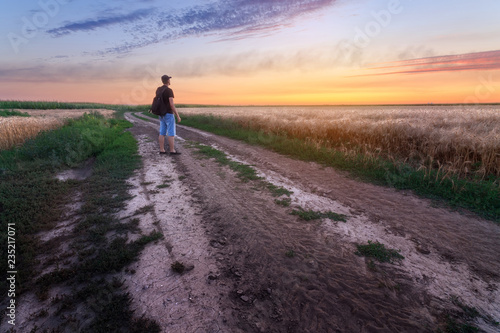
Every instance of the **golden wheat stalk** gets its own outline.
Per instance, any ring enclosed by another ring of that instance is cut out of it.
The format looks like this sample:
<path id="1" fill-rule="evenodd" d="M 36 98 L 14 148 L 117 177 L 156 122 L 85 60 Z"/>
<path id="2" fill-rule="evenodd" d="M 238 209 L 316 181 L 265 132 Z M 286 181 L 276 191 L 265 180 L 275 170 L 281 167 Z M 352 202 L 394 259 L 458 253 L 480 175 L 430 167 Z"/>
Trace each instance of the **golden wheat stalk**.
<path id="1" fill-rule="evenodd" d="M 9 149 L 15 146 L 20 145 L 29 139 L 34 137 L 40 133 L 41 131 L 52 130 L 63 125 L 65 121 L 63 119 L 53 118 L 38 118 L 12 117 L 4 118 L 0 117 L 0 150 Z"/>

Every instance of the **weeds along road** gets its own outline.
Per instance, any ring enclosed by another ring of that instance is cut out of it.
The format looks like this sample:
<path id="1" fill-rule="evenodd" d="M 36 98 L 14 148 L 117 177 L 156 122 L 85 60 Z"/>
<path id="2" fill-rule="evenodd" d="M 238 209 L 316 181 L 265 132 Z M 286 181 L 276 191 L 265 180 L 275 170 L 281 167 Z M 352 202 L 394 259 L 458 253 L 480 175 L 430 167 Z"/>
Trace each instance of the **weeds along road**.
<path id="1" fill-rule="evenodd" d="M 500 226 L 471 214 L 454 212 L 408 193 L 359 182 L 330 168 L 295 160 L 254 146 L 179 125 L 176 146 L 183 154 L 176 156 L 158 155 L 158 130 L 156 121 L 145 121 L 127 113 L 126 118 L 135 125 L 130 130 L 138 140 L 144 166 L 131 181 L 135 198 L 129 204 L 129 212 L 141 207 L 153 207 L 140 224 L 144 231 L 159 230 L 166 236 L 162 241 L 145 249 L 140 260 L 131 267 L 136 273 L 126 277 L 137 315 L 145 314 L 159 322 L 165 332 L 433 332 L 452 323 L 468 323 L 488 332 L 498 331 L 495 321 L 500 321 L 500 275 Z M 381 242 L 386 248 L 399 250 L 404 259 L 386 263 L 356 255 L 357 245 Z M 243 179 L 234 169 L 200 153 L 202 145 L 211 147 L 211 152 L 223 152 L 228 159 L 246 167 L 251 166 L 261 178 L 254 180 Z M 182 275 L 171 271 L 171 263 L 182 262 L 187 269 Z M 321 213 L 319 219 L 307 220 L 291 212 Z M 329 212 L 346 215 L 346 222 L 326 218 Z M 479 313 L 474 318 L 464 313 L 472 307 Z"/>

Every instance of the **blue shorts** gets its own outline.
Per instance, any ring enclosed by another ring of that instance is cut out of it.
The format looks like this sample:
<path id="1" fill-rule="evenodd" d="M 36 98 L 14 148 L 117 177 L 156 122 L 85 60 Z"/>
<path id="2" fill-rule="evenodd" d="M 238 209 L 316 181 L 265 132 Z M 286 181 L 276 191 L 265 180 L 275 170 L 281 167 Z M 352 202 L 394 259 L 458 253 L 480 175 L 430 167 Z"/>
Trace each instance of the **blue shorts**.
<path id="1" fill-rule="evenodd" d="M 160 116 L 159 118 L 160 122 L 160 135 L 164 136 L 168 134 L 168 136 L 174 136 L 176 135 L 176 131 L 174 114 L 168 113 L 164 116 Z"/>

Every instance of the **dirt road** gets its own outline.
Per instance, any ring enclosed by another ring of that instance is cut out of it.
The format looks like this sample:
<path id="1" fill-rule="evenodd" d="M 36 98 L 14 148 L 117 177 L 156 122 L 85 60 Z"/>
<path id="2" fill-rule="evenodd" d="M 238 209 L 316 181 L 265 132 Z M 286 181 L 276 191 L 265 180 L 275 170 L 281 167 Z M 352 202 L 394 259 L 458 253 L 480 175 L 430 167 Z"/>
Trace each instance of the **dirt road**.
<path id="1" fill-rule="evenodd" d="M 138 315 L 144 314 L 158 321 L 165 332 L 434 332 L 450 318 L 463 317 L 464 306 L 473 307 L 479 312 L 474 324 L 489 333 L 500 330 L 492 321 L 500 321 L 500 226 L 467 213 L 454 212 L 408 193 L 358 182 L 337 171 L 312 163 L 299 161 L 247 144 L 180 126 L 176 143 L 181 156 L 158 155 L 156 122 L 148 122 L 127 114 L 127 119 L 135 124 L 131 131 L 138 140 L 144 166 L 130 182 L 134 185 L 134 198 L 129 204 L 129 212 L 144 206 L 155 205 L 141 222 L 143 231 L 160 230 L 166 237 L 158 244 L 148 246 L 137 263 L 133 265 L 134 274 L 127 275 L 127 284 L 134 297 L 133 305 Z M 232 159 L 251 166 L 268 182 L 292 191 L 290 207 L 276 204 L 274 196 L 257 181 L 242 182 L 232 170 L 197 154 L 192 142 L 199 142 L 224 152 Z M 378 241 L 388 248 L 400 250 L 405 259 L 392 264 L 375 262 L 355 254 L 357 244 L 363 244 Z M 347 222 L 337 222 L 327 219 L 307 221 L 289 213 L 300 207 L 306 210 L 327 211 L 347 215 Z M 181 274 L 173 272 L 170 265 L 176 261 L 183 263 L 187 270 Z"/>

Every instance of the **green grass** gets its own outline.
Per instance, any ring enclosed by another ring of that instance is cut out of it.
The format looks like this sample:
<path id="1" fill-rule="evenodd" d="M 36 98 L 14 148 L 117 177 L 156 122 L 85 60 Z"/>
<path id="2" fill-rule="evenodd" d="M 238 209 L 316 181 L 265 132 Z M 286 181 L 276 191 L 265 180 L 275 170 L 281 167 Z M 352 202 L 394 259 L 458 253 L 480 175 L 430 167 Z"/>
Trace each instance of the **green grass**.
<path id="1" fill-rule="evenodd" d="M 133 242 L 128 242 L 126 237 L 117 237 L 112 240 L 111 243 L 100 249 L 93 258 L 89 259 L 75 267 L 74 270 L 78 274 L 72 277 L 81 281 L 85 281 L 92 278 L 95 274 L 111 273 L 118 272 L 134 261 L 135 261 L 142 249 L 149 243 L 161 239 L 163 235 L 157 232 L 153 232 L 149 235 L 145 235 Z"/>
<path id="2" fill-rule="evenodd" d="M 0 100 L 0 109 L 102 109 L 107 109 L 116 110 L 122 112 L 142 112 L 147 115 L 150 106 L 149 104 L 139 105 L 108 104 L 100 103 L 76 102 L 41 101 L 27 101 L 5 100 Z M 211 108 L 230 107 L 230 105 L 218 105 L 196 104 L 176 104 L 176 108 Z M 426 104 L 380 104 L 376 106 L 417 106 L 421 105 L 430 106 Z M 285 107 L 285 108 L 293 106 L 298 107 L 310 107 L 307 105 L 269 105 L 266 106 L 278 107 Z M 446 105 L 469 105 L 467 104 L 434 104 L 435 106 Z M 347 105 L 323 105 L 321 106 L 339 107 L 343 107 Z M 481 105 L 500 105 L 500 103 L 486 103 Z M 361 105 L 351 104 L 348 106 L 368 106 L 366 105 Z M 262 107 L 267 107 L 264 105 L 259 105 Z M 246 105 L 250 107 L 254 105 Z M 154 97 L 152 93 L 151 98 Z M 151 116 L 158 117 L 153 115 Z"/>
<path id="3" fill-rule="evenodd" d="M 339 221 L 346 222 L 347 216 L 342 214 L 335 213 L 330 211 L 324 212 L 315 211 L 311 210 L 304 210 L 301 208 L 297 209 L 295 209 L 289 214 L 298 216 L 302 219 L 307 221 L 320 219 L 325 218 L 331 219 L 331 220 L 335 221 Z"/>
<path id="4" fill-rule="evenodd" d="M 228 158 L 225 153 L 221 151 L 211 147 L 203 145 L 195 145 L 195 148 L 197 148 L 197 153 L 207 158 L 212 158 L 221 165 L 227 166 L 231 169 L 236 172 L 238 178 L 245 182 L 253 180 L 259 180 L 262 178 L 257 175 L 256 171 L 252 167 L 245 164 L 233 161 Z"/>
<path id="5" fill-rule="evenodd" d="M 447 176 L 437 170 L 429 172 L 416 169 L 407 164 L 361 155 L 348 155 L 330 148 L 320 147 L 301 140 L 283 135 L 268 134 L 261 131 L 252 131 L 230 120 L 212 116 L 186 116 L 182 115 L 182 124 L 224 136 L 243 141 L 250 144 L 259 145 L 282 154 L 306 161 L 313 161 L 323 165 L 346 171 L 353 177 L 380 185 L 388 186 L 403 190 L 412 190 L 419 195 L 424 196 L 458 209 L 465 208 L 494 221 L 500 222 L 500 191 L 499 180 L 494 177 L 484 180 L 470 180 Z"/>
<path id="6" fill-rule="evenodd" d="M 132 113 L 133 116 L 137 118 L 145 121 L 149 121 L 150 120 L 146 118 L 138 115 L 137 113 Z"/>
<path id="7" fill-rule="evenodd" d="M 287 207 L 289 207 L 291 204 L 291 200 L 292 199 L 284 197 L 286 198 L 280 199 L 275 199 L 275 203 L 282 206 Z"/>
<path id="8" fill-rule="evenodd" d="M 405 258 L 397 250 L 391 249 L 387 249 L 384 244 L 379 243 L 378 241 L 374 242 L 368 241 L 368 244 L 361 245 L 357 245 L 357 251 L 354 253 L 359 256 L 363 256 L 373 258 L 381 262 L 385 262 L 392 263 L 396 260 L 401 260 Z"/>
<path id="9" fill-rule="evenodd" d="M 29 117 L 31 116 L 27 113 L 18 111 L 5 110 L 1 110 L 0 108 L 0 117 L 10 117 L 14 116 L 21 117 Z"/>
<path id="10" fill-rule="evenodd" d="M 150 118 L 154 119 L 158 119 L 158 116 L 146 111 L 141 113 L 142 115 L 147 117 Z M 141 118 L 144 119 L 146 118 Z"/>
<path id="11" fill-rule="evenodd" d="M 87 309 L 88 327 L 79 327 L 79 329 L 94 331 L 107 331 L 111 327 L 122 330 L 140 332 L 142 326 L 151 328 L 152 333 L 160 331 L 156 324 L 144 318 L 135 319 L 129 307 L 130 297 L 122 288 L 115 288 L 108 293 L 104 291 L 111 282 L 113 274 L 121 270 L 135 260 L 146 245 L 161 238 L 161 234 L 156 232 L 149 235 L 141 235 L 136 241 L 128 242 L 127 233 L 138 233 L 138 219 L 132 217 L 128 220 L 118 220 L 114 215 L 122 210 L 130 196 L 127 180 L 140 165 L 141 161 L 137 151 L 137 143 L 131 134 L 124 130 L 132 125 L 124 120 L 107 119 L 97 114 L 88 114 L 79 119 L 68 121 L 67 125 L 59 129 L 43 133 L 20 147 L 0 152 L 0 220 L 1 230 L 7 230 L 6 223 L 16 223 L 16 268 L 18 272 L 17 281 L 22 281 L 16 291 L 16 297 L 28 290 L 33 290 L 42 299 L 47 298 L 52 287 L 63 284 L 84 289 L 93 286 L 98 289 L 84 297 L 77 293 L 64 298 L 73 301 L 61 304 L 61 312 L 82 308 Z M 52 229 L 60 219 L 65 205 L 74 201 L 76 192 L 80 193 L 77 200 L 82 202 L 74 232 L 68 242 L 76 262 L 69 260 L 48 260 L 41 263 L 36 262 L 38 253 L 62 255 L 54 252 L 58 243 L 43 244 L 35 236 L 39 231 Z M 79 165 L 90 158 L 94 159 L 92 174 L 86 181 L 59 181 L 54 177 L 58 171 Z M 6 250 L 0 253 L 0 268 L 2 272 L 0 291 L 5 295 L 6 287 L 4 275 L 7 270 Z M 52 261 L 57 263 L 57 268 L 50 273 L 40 275 L 37 267 Z M 0 244 L 6 248 L 6 232 L 0 232 Z M 147 206 L 141 211 L 135 213 L 145 213 L 151 209 Z M 96 302 L 103 306 L 96 307 Z"/>
<path id="12" fill-rule="evenodd" d="M 148 113 L 150 105 L 132 105 L 112 104 L 77 102 L 38 101 L 26 101 L 4 100 L 0 100 L 0 117 L 3 116 L 2 113 L 12 109 L 38 109 L 42 110 L 53 109 L 104 109 L 117 111 L 117 117 L 123 117 L 124 112 L 137 112 L 152 118 L 156 118 L 159 117 Z M 198 108 L 223 107 L 223 105 L 209 105 L 187 104 L 176 104 L 176 108 Z M 135 114 L 133 115 L 141 119 L 145 119 Z M 152 100 L 153 95 L 151 95 Z"/>
<path id="13" fill-rule="evenodd" d="M 287 188 L 277 186 L 273 184 L 269 183 L 266 186 L 273 196 L 278 197 L 285 195 L 285 196 L 289 196 L 294 193 L 293 192 L 286 189 Z"/>
<path id="14" fill-rule="evenodd" d="M 146 214 L 150 212 L 154 212 L 154 205 L 149 205 L 145 206 L 136 210 L 134 213 L 134 215 L 142 215 Z"/>
<path id="15" fill-rule="evenodd" d="M 161 332 L 161 329 L 157 323 L 144 317 L 134 319 L 132 310 L 130 309 L 131 297 L 123 287 L 123 282 L 119 280 L 115 279 L 108 281 L 104 279 L 96 279 L 82 288 L 78 288 L 72 295 L 58 295 L 52 299 L 52 304 L 57 306 L 56 315 L 61 316 L 69 316 L 77 310 L 77 307 L 81 300 L 87 300 L 89 304 L 88 308 L 79 308 L 78 311 L 83 311 L 84 315 L 93 318 L 84 331 L 89 332 L 153 332 L 151 333 Z M 79 329 L 73 327 L 74 332 Z M 63 327 L 67 330 L 70 327 Z"/>
<path id="16" fill-rule="evenodd" d="M 456 321 L 456 320 L 450 317 L 449 316 L 446 320 L 446 324 L 444 332 L 447 333 L 472 333 L 479 332 L 479 328 L 470 324 Z"/>
<path id="17" fill-rule="evenodd" d="M 255 169 L 248 165 L 230 160 L 224 152 L 208 146 L 192 142 L 188 146 L 196 149 L 196 152 L 205 158 L 212 158 L 221 165 L 228 166 L 237 173 L 237 177 L 241 179 L 244 182 L 255 181 L 257 185 L 253 188 L 259 191 L 266 188 L 274 197 L 285 197 L 275 199 L 275 203 L 285 207 L 289 207 L 291 203 L 290 195 L 294 193 L 283 187 L 281 187 L 265 181 L 260 177 L 257 174 Z M 328 211 L 324 216 L 333 219 L 345 221 L 345 216 L 336 214 Z"/>
<path id="18" fill-rule="evenodd" d="M 472 320 L 478 317 L 481 317 L 481 315 L 477 309 L 464 304 L 458 297 L 454 296 L 453 295 L 451 299 L 453 304 L 460 308 L 464 317 L 470 320 Z"/>
<path id="19" fill-rule="evenodd" d="M 148 110 L 149 106 L 145 105 L 130 105 L 108 104 L 99 103 L 77 102 L 68 102 L 46 101 L 26 101 L 4 100 L 0 100 L 0 109 L 44 109 L 42 110 L 51 109 L 107 109 L 129 111 L 136 111 L 140 112 L 143 111 Z"/>
<path id="20" fill-rule="evenodd" d="M 2 226 L 2 230 L 7 230 L 6 223 L 15 223 L 18 238 L 16 246 L 17 250 L 18 271 L 22 279 L 28 278 L 33 273 L 31 267 L 33 263 L 36 251 L 36 243 L 33 238 L 35 233 L 45 229 L 50 229 L 58 219 L 61 213 L 61 206 L 72 192 L 74 185 L 70 182 L 60 182 L 54 178 L 55 172 L 70 167 L 77 166 L 90 157 L 98 155 L 105 151 L 106 145 L 110 145 L 123 130 L 123 124 L 114 120 L 106 120 L 96 115 L 87 115 L 81 119 L 70 121 L 68 125 L 56 131 L 44 132 L 36 138 L 26 142 L 22 147 L 0 152 L 0 211 L 0 219 Z M 5 252 L 0 252 L 2 272 L 6 271 L 6 263 Z M 6 244 L 6 236 L 3 231 L 0 235 L 0 244 Z M 4 287 L 3 279 L 0 286 Z"/>
<path id="21" fill-rule="evenodd" d="M 456 311 L 449 311 L 445 315 L 444 332 L 449 333 L 460 333 L 479 332 L 479 328 L 473 325 L 473 322 L 478 318 L 480 318 L 486 323 L 492 327 L 498 329 L 499 323 L 495 320 L 489 315 L 483 314 L 474 307 L 469 306 L 463 303 L 458 296 L 452 296 L 451 299 L 452 303 L 460 310 Z"/>

